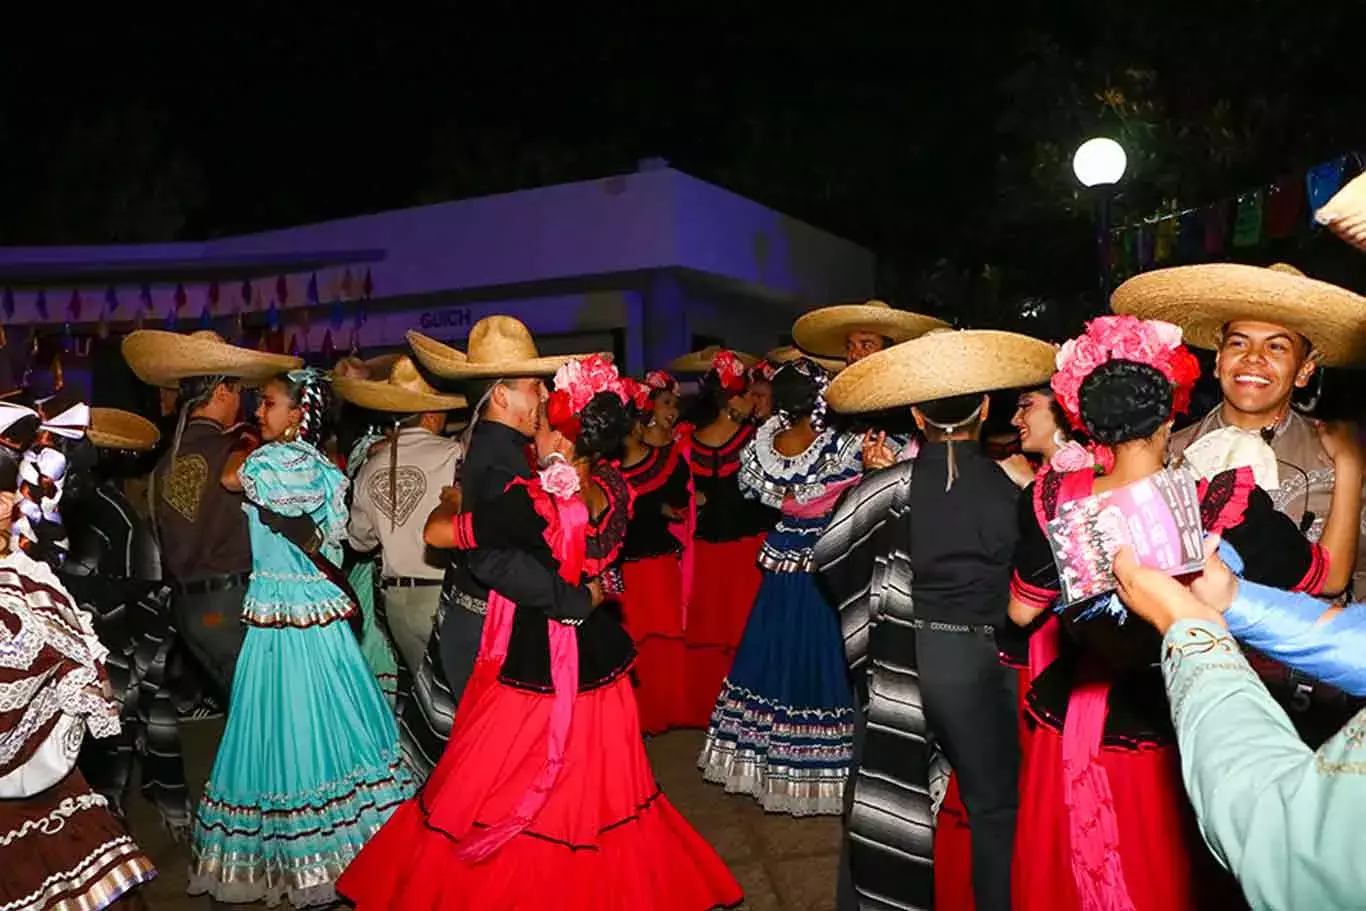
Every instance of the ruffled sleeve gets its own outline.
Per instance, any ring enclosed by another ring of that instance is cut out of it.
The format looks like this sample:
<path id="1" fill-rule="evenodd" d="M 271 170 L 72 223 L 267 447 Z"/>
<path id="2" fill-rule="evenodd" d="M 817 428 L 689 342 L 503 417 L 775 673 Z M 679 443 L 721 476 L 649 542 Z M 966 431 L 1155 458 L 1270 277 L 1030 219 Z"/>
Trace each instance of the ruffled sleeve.
<path id="1" fill-rule="evenodd" d="M 248 500 L 266 509 L 284 516 L 309 516 L 313 518 L 323 536 L 325 546 L 339 546 L 344 537 L 347 514 L 345 499 L 349 483 L 340 470 L 315 448 L 303 443 L 269 443 L 257 449 L 248 457 L 239 471 L 244 494 Z"/>
<path id="2" fill-rule="evenodd" d="M 1212 509 L 1219 514 L 1219 526 L 1212 527 L 1207 523 L 1207 531 L 1218 531 L 1239 554 L 1244 562 L 1244 577 L 1248 580 L 1281 589 L 1319 594 L 1323 589 L 1329 566 L 1328 554 L 1320 545 L 1310 542 L 1290 518 L 1276 509 L 1267 493 L 1254 483 L 1250 469 L 1242 468 L 1216 475 L 1209 483 L 1211 493 L 1202 497 L 1202 513 Z M 1223 484 L 1232 485 L 1236 492 L 1222 505 L 1212 504 L 1210 498 L 1221 479 Z M 1242 477 L 1224 479 L 1236 473 Z"/>

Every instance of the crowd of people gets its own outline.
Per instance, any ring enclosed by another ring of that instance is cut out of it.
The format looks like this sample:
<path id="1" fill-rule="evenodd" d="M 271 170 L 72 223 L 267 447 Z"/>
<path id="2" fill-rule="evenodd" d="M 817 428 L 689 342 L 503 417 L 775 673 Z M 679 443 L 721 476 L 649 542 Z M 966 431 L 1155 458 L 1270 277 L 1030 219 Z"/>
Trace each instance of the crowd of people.
<path id="1" fill-rule="evenodd" d="M 236 347 L 210 332 L 134 331 L 122 345 L 131 370 L 174 402 L 167 438 L 145 417 L 19 389 L 0 399 L 0 911 L 134 906 L 157 869 L 123 825 L 133 781 L 190 849 L 189 891 L 213 902 L 390 909 L 715 909 L 741 906 L 741 885 L 658 786 L 644 744 L 679 727 L 705 731 L 698 774 L 772 813 L 844 817 L 837 908 L 1118 911 L 1363 907 L 1365 863 L 1349 828 L 1363 805 L 1363 608 L 1363 450 L 1354 428 L 1311 420 L 1292 405 L 1321 366 L 1366 366 L 1366 298 L 1292 270 L 1223 264 L 1146 272 L 1116 290 L 1112 311 L 1060 346 L 1015 333 L 961 328 L 877 302 L 815 309 L 793 325 L 793 344 L 760 358 L 718 347 L 632 379 L 602 353 L 543 357 L 526 326 L 506 315 L 478 321 L 463 351 L 413 332 L 405 352 L 313 370 L 294 357 Z M 1050 537 L 1075 504 L 1167 473 L 1190 480 L 1204 542 L 1202 569 L 1176 579 L 1120 548 L 1108 591 L 1073 599 Z M 179 723 L 218 707 L 227 714 L 212 773 L 191 807 L 179 750 Z M 1222 401 L 1206 415 L 1187 414 L 1201 367 L 1187 346 L 1212 350 Z M 1366 183 L 1330 206 L 1353 243 L 1366 212 Z M 1005 402 L 1020 452 L 988 450 L 982 430 Z"/>

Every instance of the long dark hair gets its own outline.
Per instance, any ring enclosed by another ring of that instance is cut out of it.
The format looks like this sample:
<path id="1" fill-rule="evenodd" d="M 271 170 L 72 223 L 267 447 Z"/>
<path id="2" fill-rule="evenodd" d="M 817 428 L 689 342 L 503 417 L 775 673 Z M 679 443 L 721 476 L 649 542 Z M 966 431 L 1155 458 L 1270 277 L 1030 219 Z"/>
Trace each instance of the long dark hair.
<path id="1" fill-rule="evenodd" d="M 300 409 L 301 415 L 298 432 L 298 439 L 321 450 L 334 414 L 335 396 L 330 382 L 324 373 L 314 368 L 306 367 L 277 375 L 270 381 L 283 388 L 292 405 Z"/>

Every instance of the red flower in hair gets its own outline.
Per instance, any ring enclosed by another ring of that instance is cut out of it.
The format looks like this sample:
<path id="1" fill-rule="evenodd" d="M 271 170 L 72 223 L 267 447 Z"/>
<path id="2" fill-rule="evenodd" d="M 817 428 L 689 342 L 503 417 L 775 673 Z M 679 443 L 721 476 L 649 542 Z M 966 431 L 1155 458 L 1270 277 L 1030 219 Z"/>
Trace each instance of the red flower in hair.
<path id="1" fill-rule="evenodd" d="M 667 391 L 676 393 L 678 389 L 678 382 L 672 375 L 662 370 L 654 370 L 647 373 L 642 383 L 652 391 Z"/>
<path id="2" fill-rule="evenodd" d="M 638 411 L 646 411 L 651 410 L 653 404 L 651 400 L 652 388 L 647 384 L 638 382 L 631 378 L 622 378 L 622 383 L 629 399 Z"/>
<path id="3" fill-rule="evenodd" d="M 779 366 L 765 359 L 758 362 L 749 372 L 751 381 L 771 382 L 776 374 L 778 367 Z"/>
<path id="4" fill-rule="evenodd" d="M 547 417 L 551 427 L 562 434 L 567 438 L 573 440 L 577 438 L 580 423 L 574 412 L 569 391 L 562 389 L 558 389 L 551 393 L 547 401 Z"/>
<path id="5" fill-rule="evenodd" d="M 1192 390 L 1199 376 L 1199 363 L 1182 343 L 1180 327 L 1158 320 L 1143 320 L 1127 315 L 1098 317 L 1089 322 L 1083 335 L 1064 343 L 1056 357 L 1057 370 L 1050 383 L 1060 405 L 1076 427 L 1085 429 L 1080 415 L 1079 392 L 1084 380 L 1101 365 L 1112 360 L 1126 360 L 1146 364 L 1162 372 L 1173 385 L 1173 414 L 1184 413 L 1189 407 Z"/>
<path id="6" fill-rule="evenodd" d="M 746 384 L 746 369 L 743 363 L 734 352 L 722 349 L 714 357 L 711 368 L 718 376 L 722 390 L 732 394 L 738 394 L 744 391 Z"/>

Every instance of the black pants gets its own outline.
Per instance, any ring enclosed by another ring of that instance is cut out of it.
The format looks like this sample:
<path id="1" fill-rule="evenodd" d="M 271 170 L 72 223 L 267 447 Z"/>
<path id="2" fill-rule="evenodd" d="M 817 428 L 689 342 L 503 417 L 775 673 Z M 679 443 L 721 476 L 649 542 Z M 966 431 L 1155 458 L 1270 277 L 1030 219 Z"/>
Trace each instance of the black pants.
<path id="1" fill-rule="evenodd" d="M 1008 911 L 1011 906 L 1011 869 L 1018 803 L 1019 749 L 1017 719 L 1017 681 L 1014 672 L 1000 664 L 996 642 L 987 635 L 922 629 L 917 631 L 917 657 L 924 707 L 929 728 L 955 771 L 960 795 L 968 815 L 971 837 L 974 894 L 978 911 Z"/>
<path id="2" fill-rule="evenodd" d="M 466 609 L 453 599 L 448 605 L 439 632 L 439 644 L 442 669 L 455 706 L 459 705 L 465 687 L 472 673 L 479 650 L 485 618 Z"/>
<path id="3" fill-rule="evenodd" d="M 228 706 L 236 662 L 242 646 L 246 628 L 241 619 L 242 605 L 246 590 L 244 585 L 215 591 L 193 594 L 176 593 L 172 595 L 171 606 L 178 634 L 216 689 L 224 706 Z"/>

